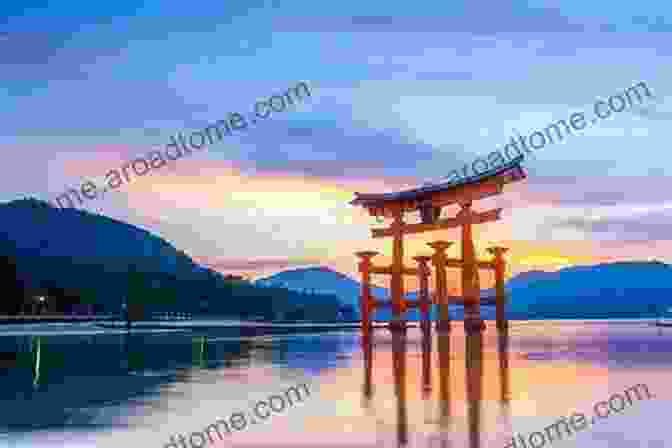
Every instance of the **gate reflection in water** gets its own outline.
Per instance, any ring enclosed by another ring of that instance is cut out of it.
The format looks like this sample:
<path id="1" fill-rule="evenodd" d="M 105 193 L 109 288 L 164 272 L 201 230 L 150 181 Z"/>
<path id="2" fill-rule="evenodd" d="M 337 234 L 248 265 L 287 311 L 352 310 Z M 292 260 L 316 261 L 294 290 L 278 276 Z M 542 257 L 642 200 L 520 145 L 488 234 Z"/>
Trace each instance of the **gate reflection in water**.
<path id="1" fill-rule="evenodd" d="M 484 447 L 481 438 L 481 414 L 483 402 L 482 394 L 484 377 L 483 337 L 488 333 L 465 333 L 465 383 L 468 426 L 468 448 L 477 448 Z M 419 446 L 449 448 L 451 444 L 451 370 L 458 368 L 451 359 L 451 332 L 437 332 L 438 380 L 438 409 L 437 432 L 426 437 L 423 445 L 412 445 Z M 406 389 L 407 381 L 406 357 L 408 339 L 404 328 L 392 330 L 392 348 L 394 385 L 396 400 L 396 446 L 401 447 L 409 445 L 409 438 Z M 507 434 L 512 434 L 510 406 L 509 347 L 509 328 L 501 328 L 497 330 L 499 399 L 499 407 Z M 432 402 L 431 359 L 432 334 L 430 326 L 422 327 L 422 397 L 425 402 L 425 421 L 433 419 Z M 366 408 L 374 415 L 376 410 L 373 404 L 375 389 L 373 374 L 374 338 L 373 331 L 363 334 L 361 339 L 364 356 L 363 400 Z"/>

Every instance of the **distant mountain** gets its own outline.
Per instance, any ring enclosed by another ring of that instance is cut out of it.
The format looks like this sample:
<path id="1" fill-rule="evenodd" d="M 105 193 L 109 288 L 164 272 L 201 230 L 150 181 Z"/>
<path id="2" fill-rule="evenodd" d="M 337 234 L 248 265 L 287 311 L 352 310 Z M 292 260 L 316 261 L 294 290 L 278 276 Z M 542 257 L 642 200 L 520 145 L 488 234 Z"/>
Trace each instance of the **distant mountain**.
<path id="1" fill-rule="evenodd" d="M 630 318 L 653 317 L 672 304 L 672 268 L 663 262 L 625 262 L 572 267 L 553 272 L 535 270 L 521 273 L 508 280 L 506 286 L 510 299 L 507 306 L 507 316 L 512 319 L 547 318 L 551 319 L 574 318 Z M 323 267 L 314 267 L 281 272 L 257 282 L 263 284 L 276 284 L 292 289 L 301 290 L 305 289 L 326 292 L 336 295 L 343 302 L 359 308 L 360 283 L 353 279 L 329 268 Z M 451 304 L 451 316 L 456 319 L 463 318 L 463 307 Z M 373 295 L 379 297 L 390 297 L 386 288 L 373 287 Z M 484 318 L 494 318 L 494 306 L 483 306 L 482 311 Z M 386 320 L 392 316 L 388 309 L 377 312 L 375 319 Z M 482 290 L 482 297 L 494 296 L 494 289 Z M 409 315 L 409 319 L 418 319 L 418 313 L 413 310 Z M 416 291 L 405 294 L 412 299 L 417 297 Z"/>
<path id="2" fill-rule="evenodd" d="M 51 297 L 47 302 L 53 312 L 63 312 L 77 304 L 87 304 L 102 312 L 118 312 L 124 298 L 148 311 L 176 311 L 236 317 L 249 317 L 326 320 L 336 319 L 341 304 L 335 296 L 314 296 L 280 288 L 259 288 L 248 282 L 227 280 L 222 274 L 197 264 L 188 256 L 163 239 L 143 229 L 103 216 L 72 208 L 58 209 L 45 202 L 33 199 L 24 199 L 0 205 L 0 277 L 4 291 L 16 291 L 14 279 L 21 285 L 23 298 L 16 299 L 17 292 L 0 295 L 0 314 L 16 312 L 22 301 L 37 294 Z"/>
<path id="3" fill-rule="evenodd" d="M 654 317 L 672 304 L 672 267 L 659 261 L 650 262 L 621 262 L 565 268 L 556 272 L 537 272 L 532 275 L 520 275 L 507 282 L 507 288 L 512 296 L 507 312 L 512 318 L 636 318 Z"/>
<path id="4" fill-rule="evenodd" d="M 506 288 L 510 290 L 517 288 L 524 288 L 535 282 L 543 280 L 552 278 L 556 278 L 558 272 L 553 272 L 538 270 L 532 270 L 530 271 L 522 272 L 509 279 L 506 283 Z"/>
<path id="5" fill-rule="evenodd" d="M 57 209 L 44 202 L 33 199 L 24 199 L 0 205 L 0 237 L 11 241 L 19 256 L 53 258 L 67 257 L 78 264 L 97 264 L 104 260 L 107 269 L 117 272 L 125 272 L 132 265 L 143 271 L 170 274 L 192 272 L 198 272 L 200 268 L 187 255 L 159 237 L 135 226 L 103 216 L 76 209 Z"/>
<path id="6" fill-rule="evenodd" d="M 313 291 L 335 295 L 345 304 L 351 305 L 359 313 L 359 298 L 361 290 L 361 283 L 339 272 L 327 267 L 311 267 L 284 271 L 275 274 L 258 280 L 254 284 L 261 285 L 273 285 L 299 291 Z M 374 320 L 389 320 L 393 317 L 390 308 L 375 311 Z M 390 296 L 387 288 L 372 286 L 372 295 L 378 298 L 386 299 Z M 462 306 L 457 305 L 450 306 L 451 314 L 459 320 L 463 314 Z M 418 309 L 411 309 L 406 316 L 411 320 L 417 320 L 421 317 Z M 410 299 L 417 299 L 417 291 L 410 291 L 404 295 Z M 494 315 L 490 307 L 484 307 L 483 312 L 484 316 Z M 434 317 L 437 310 L 431 309 L 430 316 Z"/>
<path id="7" fill-rule="evenodd" d="M 310 267 L 284 271 L 256 281 L 255 285 L 264 285 L 288 288 L 292 290 L 309 292 L 314 291 L 322 293 L 335 295 L 345 305 L 351 306 L 355 311 L 356 315 L 359 315 L 359 297 L 361 289 L 360 283 L 349 277 L 339 272 L 326 267 Z M 388 292 L 385 288 L 373 286 L 372 294 L 377 297 L 386 297 Z M 384 320 L 391 318 L 389 310 L 376 313 L 374 318 Z"/>
<path id="8" fill-rule="evenodd" d="M 310 267 L 284 271 L 275 274 L 265 278 L 260 279 L 255 282 L 256 285 L 285 287 L 289 289 L 301 291 L 311 291 L 313 290 L 338 296 L 343 303 L 359 308 L 359 298 L 361 287 L 359 282 L 339 272 L 326 267 Z M 377 296 L 383 296 L 386 292 L 386 288 L 374 287 L 373 294 Z"/>

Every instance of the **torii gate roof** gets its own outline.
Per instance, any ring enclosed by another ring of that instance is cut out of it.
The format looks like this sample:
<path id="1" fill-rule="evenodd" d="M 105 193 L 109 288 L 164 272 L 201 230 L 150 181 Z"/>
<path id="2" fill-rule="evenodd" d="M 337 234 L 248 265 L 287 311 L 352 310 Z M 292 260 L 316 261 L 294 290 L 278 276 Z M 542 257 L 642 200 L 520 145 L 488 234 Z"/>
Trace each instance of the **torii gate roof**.
<path id="1" fill-rule="evenodd" d="M 429 202 L 434 206 L 440 207 L 456 203 L 481 199 L 501 193 L 503 185 L 525 179 L 527 176 L 521 164 L 525 156 L 520 155 L 505 164 L 475 176 L 468 177 L 456 182 L 446 182 L 423 186 L 397 192 L 365 194 L 355 192 L 355 197 L 349 204 L 362 206 L 368 209 L 372 216 L 389 215 L 390 210 L 399 208 L 403 211 L 410 211 L 417 210 L 420 205 Z"/>

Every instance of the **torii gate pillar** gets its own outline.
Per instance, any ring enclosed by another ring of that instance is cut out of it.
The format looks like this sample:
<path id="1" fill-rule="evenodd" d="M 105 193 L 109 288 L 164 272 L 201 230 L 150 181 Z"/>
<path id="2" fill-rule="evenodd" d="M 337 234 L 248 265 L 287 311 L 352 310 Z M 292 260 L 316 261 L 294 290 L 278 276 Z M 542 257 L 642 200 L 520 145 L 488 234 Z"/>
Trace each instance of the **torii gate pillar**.
<path id="1" fill-rule="evenodd" d="M 435 241 L 427 244 L 435 251 L 432 257 L 432 262 L 435 268 L 435 295 L 439 308 L 439 315 L 436 327 L 438 332 L 449 332 L 451 325 L 448 308 L 446 264 L 446 255 L 445 251 L 452 246 L 453 242 L 447 241 Z"/>
<path id="2" fill-rule="evenodd" d="M 496 325 L 498 330 L 503 330 L 509 327 L 505 315 L 505 307 L 506 301 L 505 280 L 506 262 L 503 255 L 508 251 L 508 248 L 499 246 L 495 246 L 487 249 L 490 253 L 494 255 L 495 279 L 496 299 Z"/>
<path id="3" fill-rule="evenodd" d="M 368 337 L 371 331 L 371 315 L 373 311 L 370 279 L 371 259 L 379 253 L 375 251 L 361 251 L 356 253 L 356 256 L 360 259 L 359 266 L 359 270 L 362 276 L 360 299 L 360 310 L 362 330 L 362 334 L 365 338 Z"/>
<path id="4" fill-rule="evenodd" d="M 464 322 L 465 332 L 470 333 L 483 331 L 485 328 L 485 324 L 482 320 L 480 314 L 480 285 L 475 247 L 473 239 L 472 225 L 473 213 L 471 209 L 472 202 L 470 201 L 459 204 L 462 208 L 456 217 L 463 218 L 461 227 L 462 247 L 462 294 L 464 302 Z"/>

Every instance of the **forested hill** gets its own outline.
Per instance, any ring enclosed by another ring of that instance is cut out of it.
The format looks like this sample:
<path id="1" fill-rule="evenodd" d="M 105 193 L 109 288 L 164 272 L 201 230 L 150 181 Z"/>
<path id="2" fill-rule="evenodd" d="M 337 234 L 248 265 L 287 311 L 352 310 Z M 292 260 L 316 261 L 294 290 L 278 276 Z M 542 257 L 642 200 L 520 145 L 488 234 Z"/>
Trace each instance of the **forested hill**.
<path id="1" fill-rule="evenodd" d="M 17 313 L 21 303 L 34 295 L 47 295 L 50 299 L 50 311 L 67 312 L 75 304 L 93 304 L 98 312 L 118 312 L 123 297 L 129 297 L 129 303 L 142 304 L 145 311 L 179 311 L 207 314 L 211 316 L 248 317 L 258 316 L 270 319 L 281 317 L 288 319 L 335 319 L 341 304 L 335 296 L 304 294 L 282 288 L 262 288 L 243 281 L 229 280 L 219 273 L 196 264 L 189 256 L 161 238 L 137 227 L 106 217 L 75 209 L 58 209 L 45 202 L 33 199 L 24 199 L 0 205 L 0 247 L 2 280 L 8 293 L 0 300 L 0 314 Z"/>

